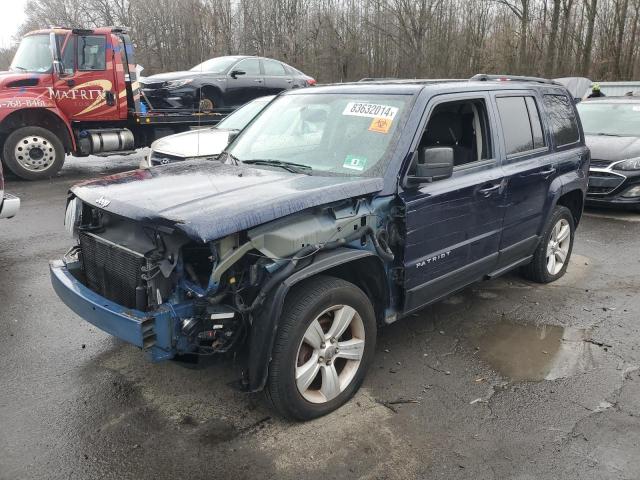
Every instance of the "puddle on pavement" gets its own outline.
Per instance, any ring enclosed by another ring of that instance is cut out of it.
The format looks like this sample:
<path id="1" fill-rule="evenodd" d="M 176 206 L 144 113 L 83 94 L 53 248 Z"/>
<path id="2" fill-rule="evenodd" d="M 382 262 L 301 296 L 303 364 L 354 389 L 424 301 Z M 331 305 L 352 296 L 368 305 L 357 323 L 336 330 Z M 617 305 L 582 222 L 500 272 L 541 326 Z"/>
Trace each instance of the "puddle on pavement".
<path id="1" fill-rule="evenodd" d="M 604 353 L 600 347 L 586 341 L 591 338 L 591 330 L 549 325 L 522 325 L 504 321 L 489 327 L 474 341 L 479 350 L 478 355 L 502 375 L 516 381 L 531 381 L 552 380 L 566 377 L 590 370 L 601 364 Z"/>

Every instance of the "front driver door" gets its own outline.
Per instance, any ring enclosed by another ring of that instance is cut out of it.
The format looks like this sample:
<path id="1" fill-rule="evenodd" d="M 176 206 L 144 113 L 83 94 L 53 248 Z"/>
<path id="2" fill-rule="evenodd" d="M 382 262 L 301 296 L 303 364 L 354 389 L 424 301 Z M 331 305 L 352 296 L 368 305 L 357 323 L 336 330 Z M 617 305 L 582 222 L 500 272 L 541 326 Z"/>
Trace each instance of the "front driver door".
<path id="1" fill-rule="evenodd" d="M 230 71 L 227 81 L 227 92 L 225 98 L 225 105 L 232 108 L 236 108 L 255 98 L 266 95 L 266 90 L 264 78 L 260 63 L 260 59 L 256 58 L 247 58 L 237 63 Z M 244 72 L 243 74 L 233 75 L 234 71 Z"/>
<path id="2" fill-rule="evenodd" d="M 73 121 L 91 120 L 99 120 L 113 118 L 118 118 L 118 106 L 116 102 L 116 75 L 112 54 L 108 56 L 107 51 L 113 52 L 113 48 L 107 48 L 109 39 L 103 34 L 75 35 L 70 34 L 60 42 L 60 57 L 63 63 L 64 73 L 60 75 L 54 73 L 54 85 L 52 94 L 55 98 L 59 108 Z"/>
<path id="3" fill-rule="evenodd" d="M 480 279 L 496 267 L 504 213 L 504 177 L 495 147 L 497 143 L 496 132 L 491 128 L 495 123 L 488 96 L 475 94 L 474 96 L 444 96 L 429 107 L 430 118 L 419 144 L 430 146 L 451 146 L 456 153 L 456 164 L 452 177 L 424 184 L 418 188 L 406 190 L 399 195 L 404 204 L 406 225 L 404 256 L 404 312 L 410 312 Z"/>

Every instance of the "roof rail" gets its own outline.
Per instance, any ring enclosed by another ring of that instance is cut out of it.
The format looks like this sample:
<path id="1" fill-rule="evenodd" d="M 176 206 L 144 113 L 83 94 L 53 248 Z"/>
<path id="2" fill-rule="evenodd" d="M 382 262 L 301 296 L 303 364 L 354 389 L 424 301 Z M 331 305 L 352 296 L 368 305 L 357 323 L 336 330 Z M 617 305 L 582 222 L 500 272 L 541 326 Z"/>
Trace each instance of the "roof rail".
<path id="1" fill-rule="evenodd" d="M 555 80 L 529 76 L 500 75 L 484 74 L 477 74 L 470 78 L 470 81 L 506 81 L 529 82 L 533 82 L 547 84 L 559 85 L 561 84 L 555 81 Z"/>

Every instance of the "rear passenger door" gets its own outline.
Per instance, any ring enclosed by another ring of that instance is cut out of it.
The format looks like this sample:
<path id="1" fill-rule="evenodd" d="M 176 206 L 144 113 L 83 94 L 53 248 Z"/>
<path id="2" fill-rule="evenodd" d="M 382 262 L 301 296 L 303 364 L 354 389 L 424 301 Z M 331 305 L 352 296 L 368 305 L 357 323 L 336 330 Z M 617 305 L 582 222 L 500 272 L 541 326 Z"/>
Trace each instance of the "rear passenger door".
<path id="1" fill-rule="evenodd" d="M 504 180 L 496 147 L 495 117 L 490 105 L 489 96 L 483 93 L 461 95 L 442 95 L 430 103 L 421 136 L 415 147 L 416 152 L 421 147 L 450 147 L 454 149 L 455 165 L 452 177 L 424 184 L 417 188 L 408 188 L 400 194 L 405 210 L 405 243 L 403 263 L 404 311 L 408 313 L 480 279 L 495 268 L 502 229 L 504 210 Z"/>
<path id="2" fill-rule="evenodd" d="M 273 95 L 285 90 L 292 88 L 293 79 L 287 72 L 284 66 L 279 62 L 275 60 L 263 59 L 263 65 L 265 76 L 266 94 Z"/>
<path id="3" fill-rule="evenodd" d="M 545 216 L 553 200 L 549 193 L 551 184 L 557 176 L 558 166 L 551 152 L 548 132 L 541 116 L 540 99 L 532 90 L 495 94 L 496 107 L 501 125 L 501 143 L 505 153 L 503 168 L 507 183 L 505 216 L 497 270 L 512 266 L 532 254 L 538 242 Z"/>

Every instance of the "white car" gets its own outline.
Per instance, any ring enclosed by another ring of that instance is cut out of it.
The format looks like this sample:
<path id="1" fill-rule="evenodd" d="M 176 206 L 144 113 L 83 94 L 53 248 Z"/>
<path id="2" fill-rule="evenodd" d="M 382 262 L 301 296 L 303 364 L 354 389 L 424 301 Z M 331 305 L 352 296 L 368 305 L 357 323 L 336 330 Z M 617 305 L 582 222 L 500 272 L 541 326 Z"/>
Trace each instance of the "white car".
<path id="1" fill-rule="evenodd" d="M 20 207 L 20 200 L 19 198 L 4 192 L 4 180 L 1 163 L 0 166 L 0 219 L 5 218 L 10 218 L 16 215 Z"/>
<path id="2" fill-rule="evenodd" d="M 150 154 L 142 161 L 141 168 L 148 168 L 152 166 L 161 165 L 191 159 L 214 160 L 246 125 L 258 115 L 275 96 L 264 96 L 256 99 L 244 105 L 222 120 L 214 127 L 199 129 L 172 135 L 159 139 L 152 143 Z"/>

